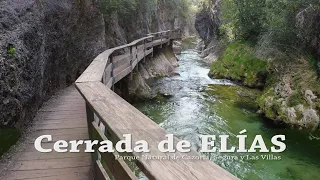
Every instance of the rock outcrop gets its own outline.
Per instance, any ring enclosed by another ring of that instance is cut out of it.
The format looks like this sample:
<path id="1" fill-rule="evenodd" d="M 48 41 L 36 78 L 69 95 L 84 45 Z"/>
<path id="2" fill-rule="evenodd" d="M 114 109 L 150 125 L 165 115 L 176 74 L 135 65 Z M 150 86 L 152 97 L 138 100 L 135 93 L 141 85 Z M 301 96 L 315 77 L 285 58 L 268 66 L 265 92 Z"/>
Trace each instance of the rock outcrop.
<path id="1" fill-rule="evenodd" d="M 178 60 L 173 51 L 172 47 L 168 46 L 164 46 L 162 52 L 156 53 L 154 57 L 148 58 L 145 63 L 140 63 L 137 71 L 134 72 L 132 81 L 128 80 L 128 91 L 130 99 L 149 99 L 153 98 L 157 95 L 153 93 L 150 88 L 148 82 L 153 82 L 153 80 L 160 77 L 164 77 L 172 75 L 174 72 L 174 68 L 179 65 L 178 64 Z"/>
<path id="2" fill-rule="evenodd" d="M 204 4 L 203 3 L 202 8 L 196 16 L 195 25 L 195 27 L 200 37 L 204 42 L 206 47 L 214 40 L 217 39 L 218 35 L 218 29 L 220 25 L 219 15 L 220 9 L 219 11 L 220 5 L 219 7 L 220 0 L 211 0 L 209 4 Z"/>
<path id="3" fill-rule="evenodd" d="M 285 71 L 283 76 L 278 80 L 273 80 L 277 83 L 271 85 L 264 91 L 263 95 L 259 98 L 258 103 L 260 108 L 259 112 L 264 114 L 268 118 L 273 120 L 277 123 L 283 124 L 300 129 L 305 129 L 313 131 L 320 129 L 320 102 L 319 95 L 320 87 L 317 78 L 316 71 L 312 69 L 308 63 L 301 60 L 300 65 L 295 67 L 295 72 L 292 70 Z"/>
<path id="4" fill-rule="evenodd" d="M 219 29 L 221 22 L 219 18 L 220 14 L 220 0 L 210 0 L 207 4 L 203 3 L 201 10 L 197 13 L 195 23 L 195 27 L 202 41 L 199 42 L 197 49 L 201 52 L 201 56 L 204 57 L 205 61 L 209 64 L 210 64 L 214 61 L 216 61 L 219 53 L 219 45 L 218 41 Z"/>

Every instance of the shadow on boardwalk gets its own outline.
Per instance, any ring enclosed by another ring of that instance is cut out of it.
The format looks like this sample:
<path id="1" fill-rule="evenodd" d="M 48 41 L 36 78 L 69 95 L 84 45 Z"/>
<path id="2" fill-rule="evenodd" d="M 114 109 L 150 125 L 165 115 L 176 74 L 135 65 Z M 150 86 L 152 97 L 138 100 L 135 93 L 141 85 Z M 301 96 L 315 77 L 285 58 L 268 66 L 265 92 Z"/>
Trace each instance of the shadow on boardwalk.
<path id="1" fill-rule="evenodd" d="M 34 147 L 34 140 L 41 135 L 52 135 L 53 141 L 42 146 L 45 148 L 52 148 L 55 141 L 60 140 L 84 140 L 88 139 L 87 126 L 85 107 L 85 102 L 74 86 L 70 86 L 64 90 L 60 91 L 47 102 L 43 106 L 39 111 L 34 121 L 34 125 L 26 132 L 24 136 L 14 148 L 12 148 L 12 153 L 6 156 L 0 166 L 1 170 L 0 177 L 1 180 L 22 180 L 26 179 L 31 180 L 84 180 L 92 179 L 91 166 L 91 155 L 82 151 L 79 153 L 58 153 L 54 152 L 50 153 L 39 153 Z"/>

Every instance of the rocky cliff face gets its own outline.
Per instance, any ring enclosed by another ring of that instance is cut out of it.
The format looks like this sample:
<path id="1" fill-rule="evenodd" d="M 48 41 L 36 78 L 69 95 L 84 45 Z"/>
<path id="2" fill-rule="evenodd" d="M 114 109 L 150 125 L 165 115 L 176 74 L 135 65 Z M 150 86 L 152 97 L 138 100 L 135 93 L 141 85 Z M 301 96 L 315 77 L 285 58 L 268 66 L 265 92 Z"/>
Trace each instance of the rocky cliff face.
<path id="1" fill-rule="evenodd" d="M 103 18 L 99 11 L 91 2 L 83 0 L 46 0 L 42 1 L 34 0 L 9 0 L 0 2 L 0 6 L 1 22 L 0 27 L 1 37 L 0 46 L 1 50 L 0 59 L 0 124 L 4 126 L 14 126 L 18 127 L 26 123 L 31 119 L 45 98 L 53 94 L 57 89 L 65 87 L 73 82 L 81 71 L 85 69 L 92 59 L 106 48 L 104 37 L 104 23 Z"/>
<path id="2" fill-rule="evenodd" d="M 221 24 L 221 22 L 219 18 L 220 12 L 220 0 L 210 0 L 208 4 L 203 4 L 201 10 L 197 13 L 195 23 L 195 27 L 202 41 L 198 44 L 197 48 L 200 52 L 201 50 L 201 55 L 203 56 L 205 61 L 209 64 L 213 63 L 212 62 L 217 60 L 220 51 L 218 39 L 219 32 L 219 28 Z"/>
<path id="3" fill-rule="evenodd" d="M 114 13 L 107 18 L 97 4 L 98 1 L 76 0 L 4 0 L 0 2 L 0 38 L 1 36 L 0 46 L 0 126 L 15 127 L 21 127 L 29 123 L 45 99 L 49 97 L 57 90 L 72 84 L 75 80 L 85 69 L 96 56 L 107 48 L 112 47 L 129 42 L 144 35 L 148 32 L 176 28 L 180 26 L 178 17 L 170 17 L 164 8 L 158 8 L 156 12 L 157 17 L 153 18 L 147 13 L 140 13 L 131 15 L 132 20 L 128 23 L 121 17 Z"/>
<path id="4" fill-rule="evenodd" d="M 221 23 L 220 24 L 219 15 L 219 11 L 220 13 L 219 6 L 220 0 L 211 0 L 209 4 L 204 4 L 202 5 L 202 9 L 197 13 L 195 23 L 195 27 L 201 39 L 203 40 L 206 47 L 214 40 L 218 39 L 218 29 Z"/>

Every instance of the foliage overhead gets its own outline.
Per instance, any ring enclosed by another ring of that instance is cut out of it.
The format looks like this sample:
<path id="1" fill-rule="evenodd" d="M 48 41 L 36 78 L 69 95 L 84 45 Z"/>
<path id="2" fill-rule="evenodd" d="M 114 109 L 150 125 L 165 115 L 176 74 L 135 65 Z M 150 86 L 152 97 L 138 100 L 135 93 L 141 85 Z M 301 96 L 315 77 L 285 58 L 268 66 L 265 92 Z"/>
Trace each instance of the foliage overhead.
<path id="1" fill-rule="evenodd" d="M 220 34 L 224 35 L 223 38 L 229 41 L 240 40 L 248 41 L 257 45 L 261 48 L 264 54 L 276 54 L 278 55 L 282 53 L 289 54 L 288 52 L 293 53 L 299 53 L 307 51 L 311 53 L 310 48 L 314 50 L 317 34 L 315 33 L 319 32 L 320 22 L 320 1 L 316 0 L 223 0 L 221 2 L 222 16 L 220 17 L 224 24 L 220 28 Z"/>

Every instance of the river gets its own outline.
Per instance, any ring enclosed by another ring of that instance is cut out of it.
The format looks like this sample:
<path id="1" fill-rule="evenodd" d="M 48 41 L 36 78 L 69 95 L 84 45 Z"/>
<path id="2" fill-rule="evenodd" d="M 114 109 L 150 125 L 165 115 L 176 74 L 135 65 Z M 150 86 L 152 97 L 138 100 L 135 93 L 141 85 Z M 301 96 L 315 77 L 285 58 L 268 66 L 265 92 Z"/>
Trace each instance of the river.
<path id="1" fill-rule="evenodd" d="M 132 104 L 166 130 L 179 138 L 190 141 L 194 149 L 198 150 L 201 143 L 199 139 L 200 135 L 230 135 L 229 146 L 237 146 L 238 142 L 236 135 L 246 128 L 248 137 L 246 145 L 250 147 L 255 135 L 262 135 L 268 148 L 272 146 L 270 140 L 274 135 L 281 134 L 286 134 L 286 151 L 282 153 L 265 153 L 262 155 L 272 155 L 278 158 L 269 160 L 263 159 L 260 153 L 210 153 L 204 154 L 214 162 L 227 170 L 241 179 L 261 179 L 265 180 L 288 179 L 320 179 L 320 141 L 310 138 L 311 134 L 306 132 L 276 127 L 271 124 L 269 120 L 264 119 L 255 113 L 256 109 L 252 98 L 260 92 L 253 90 L 249 90 L 226 80 L 221 80 L 211 79 L 208 77 L 209 67 L 198 54 L 195 50 L 187 49 L 178 56 L 179 60 L 179 67 L 175 70 L 180 74 L 172 77 L 161 78 L 152 84 L 152 89 L 166 95 L 167 98 L 157 98 L 151 101 Z M 250 159 L 241 159 L 240 156 L 249 155 Z"/>

